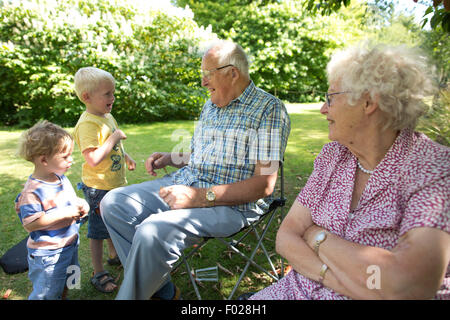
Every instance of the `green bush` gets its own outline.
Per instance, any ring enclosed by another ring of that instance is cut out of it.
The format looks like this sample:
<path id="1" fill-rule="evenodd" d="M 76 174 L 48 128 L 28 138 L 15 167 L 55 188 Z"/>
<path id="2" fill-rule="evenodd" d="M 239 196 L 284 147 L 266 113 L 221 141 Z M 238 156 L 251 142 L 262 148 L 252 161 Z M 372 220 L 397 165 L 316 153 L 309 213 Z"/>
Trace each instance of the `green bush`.
<path id="1" fill-rule="evenodd" d="M 450 114 L 450 88 L 448 87 L 440 91 L 439 96 L 434 97 L 432 105 L 425 116 L 421 118 L 418 124 L 418 130 L 422 131 L 432 139 L 437 142 L 443 145 L 450 147 L 450 128 L 449 124 Z"/>
<path id="2" fill-rule="evenodd" d="M 214 38 L 213 34 L 198 26 L 192 19 L 192 13 L 172 7 L 173 11 L 149 8 L 143 1 L 140 7 L 125 0 L 82 0 L 52 1 L 26 0 L 0 3 L 0 74 L 2 81 L 0 87 L 0 122 L 7 125 L 16 124 L 27 126 L 42 118 L 67 126 L 73 126 L 84 108 L 73 91 L 73 76 L 80 67 L 95 66 L 109 71 L 116 79 L 116 100 L 113 112 L 119 122 L 137 123 L 169 119 L 195 119 L 207 97 L 207 92 L 200 85 L 200 58 L 197 52 L 203 42 Z"/>
<path id="3" fill-rule="evenodd" d="M 200 25 L 207 26 L 211 24 L 212 29 L 219 37 L 231 39 L 241 45 L 248 53 L 252 60 L 251 75 L 256 85 L 282 99 L 292 102 L 317 102 L 323 100 L 323 94 L 327 89 L 326 68 L 331 52 L 335 49 L 356 41 L 362 37 L 361 21 L 363 20 L 365 7 L 357 3 L 349 8 L 328 16 L 313 15 L 303 8 L 304 1 L 294 0 L 285 0 L 281 1 L 271 0 L 231 0 L 227 1 L 199 0 L 176 0 L 177 4 L 182 7 L 188 5 L 195 14 L 195 19 Z"/>

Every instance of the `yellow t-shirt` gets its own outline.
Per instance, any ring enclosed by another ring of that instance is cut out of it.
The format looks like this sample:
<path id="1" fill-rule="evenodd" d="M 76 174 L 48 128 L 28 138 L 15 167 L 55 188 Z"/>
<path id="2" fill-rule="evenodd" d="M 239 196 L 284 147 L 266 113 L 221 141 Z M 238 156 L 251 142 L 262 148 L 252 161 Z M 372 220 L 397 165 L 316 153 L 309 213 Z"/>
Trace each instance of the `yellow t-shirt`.
<path id="1" fill-rule="evenodd" d="M 125 174 L 125 168 L 124 149 L 121 141 L 119 141 L 105 158 L 104 160 L 94 167 L 85 162 L 82 167 L 82 181 L 88 187 L 105 190 L 110 190 L 125 185 L 127 182 Z M 74 129 L 74 138 L 81 152 L 88 148 L 97 148 L 104 144 L 108 138 L 119 126 L 111 114 L 105 114 L 105 118 L 94 115 L 85 111 L 80 117 Z"/>

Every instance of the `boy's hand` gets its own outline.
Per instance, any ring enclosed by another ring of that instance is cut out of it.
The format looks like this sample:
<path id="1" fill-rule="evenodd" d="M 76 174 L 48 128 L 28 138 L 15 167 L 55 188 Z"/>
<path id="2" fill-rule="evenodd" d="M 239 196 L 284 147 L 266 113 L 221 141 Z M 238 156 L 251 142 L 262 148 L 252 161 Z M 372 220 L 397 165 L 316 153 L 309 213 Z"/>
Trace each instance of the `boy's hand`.
<path id="1" fill-rule="evenodd" d="M 127 154 L 125 154 L 125 161 L 127 165 L 129 171 L 131 171 L 135 170 L 136 166 L 136 162 Z"/>
<path id="2" fill-rule="evenodd" d="M 123 140 L 127 139 L 127 137 L 123 131 L 119 129 L 116 129 L 112 135 L 114 137 L 115 141 L 115 143 L 120 142 L 118 141 Z"/>
<path id="3" fill-rule="evenodd" d="M 76 204 L 76 208 L 77 206 L 79 216 L 78 219 L 81 219 L 88 215 L 90 207 L 86 200 L 81 198 L 78 198 L 78 203 Z"/>

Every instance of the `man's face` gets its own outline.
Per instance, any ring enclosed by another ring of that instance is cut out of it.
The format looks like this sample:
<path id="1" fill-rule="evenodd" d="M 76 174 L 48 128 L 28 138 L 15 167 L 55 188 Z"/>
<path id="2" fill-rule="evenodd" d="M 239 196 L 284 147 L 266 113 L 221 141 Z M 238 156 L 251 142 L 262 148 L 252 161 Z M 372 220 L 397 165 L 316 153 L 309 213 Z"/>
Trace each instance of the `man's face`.
<path id="1" fill-rule="evenodd" d="M 232 71 L 233 65 L 219 70 L 215 70 L 214 69 L 224 66 L 218 65 L 218 59 L 209 51 L 203 58 L 201 67 L 203 71 L 207 71 L 211 70 L 210 75 L 202 77 L 202 85 L 208 89 L 210 93 L 212 103 L 216 105 L 221 108 L 227 106 L 233 99 L 233 86 Z"/>

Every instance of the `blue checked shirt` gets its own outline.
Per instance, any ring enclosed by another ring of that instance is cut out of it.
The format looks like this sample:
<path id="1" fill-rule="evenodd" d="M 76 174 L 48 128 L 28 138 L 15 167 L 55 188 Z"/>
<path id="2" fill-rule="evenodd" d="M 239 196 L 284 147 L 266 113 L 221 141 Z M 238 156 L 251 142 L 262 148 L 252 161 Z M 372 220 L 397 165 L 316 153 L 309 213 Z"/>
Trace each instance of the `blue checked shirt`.
<path id="1" fill-rule="evenodd" d="M 280 100 L 258 88 L 252 82 L 238 98 L 230 102 L 228 106 L 220 108 L 208 100 L 204 106 L 191 141 L 191 155 L 188 165 L 180 169 L 172 175 L 174 184 L 195 185 L 202 188 L 206 188 L 214 185 L 229 184 L 251 178 L 254 173 L 256 162 L 282 161 L 290 130 L 290 120 L 284 105 Z M 268 208 L 274 197 L 270 196 L 255 202 L 235 206 L 238 210 L 245 211 L 251 210 L 261 213 Z"/>

